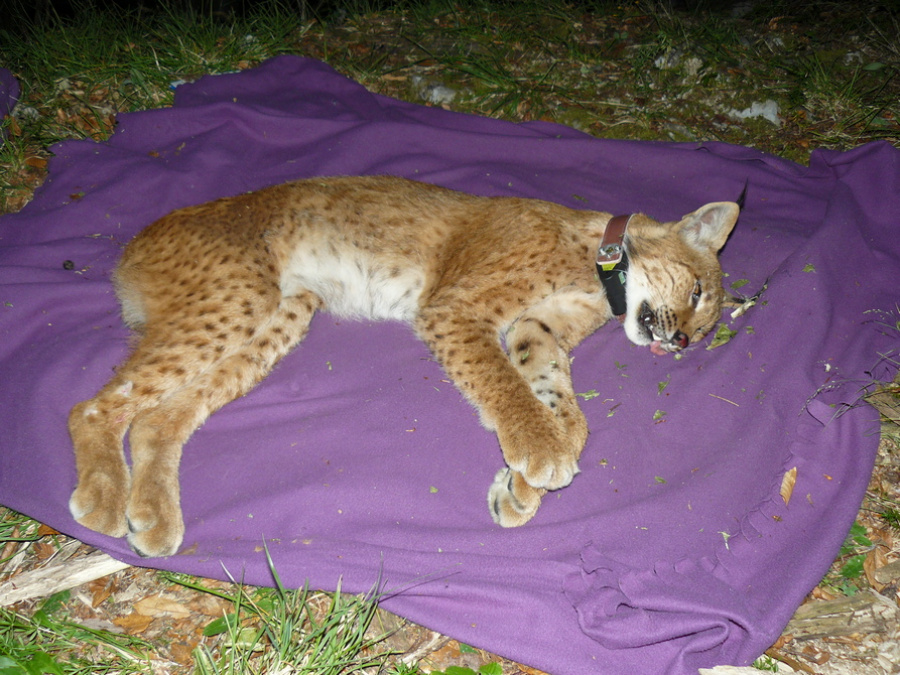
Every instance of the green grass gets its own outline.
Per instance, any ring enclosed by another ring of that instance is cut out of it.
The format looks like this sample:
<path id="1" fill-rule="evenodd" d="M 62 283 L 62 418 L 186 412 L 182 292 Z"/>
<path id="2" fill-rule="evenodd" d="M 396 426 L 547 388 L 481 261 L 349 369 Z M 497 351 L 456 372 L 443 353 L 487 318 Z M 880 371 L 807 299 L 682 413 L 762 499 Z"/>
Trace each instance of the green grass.
<path id="1" fill-rule="evenodd" d="M 881 137 L 897 144 L 900 137 L 900 46 L 895 30 L 900 11 L 827 3 L 757 9 L 739 20 L 712 4 L 689 13 L 675 13 L 649 0 L 620 4 L 605 2 L 453 2 L 442 0 L 396 2 L 393 10 L 379 10 L 390 3 L 346 2 L 328 15 L 320 4 L 281 0 L 253 3 L 246 13 L 224 19 L 213 12 L 166 9 L 154 15 L 98 11 L 96 1 L 80 0 L 81 8 L 70 20 L 51 16 L 0 33 L 0 60 L 19 77 L 25 91 L 17 123 L 19 129 L 0 157 L 9 191 L 29 154 L 41 156 L 58 139 L 108 136 L 114 113 L 171 104 L 170 82 L 253 66 L 274 55 L 292 53 L 322 57 L 339 70 L 382 93 L 420 101 L 413 77 L 455 89 L 454 109 L 516 120 L 545 119 L 567 123 L 601 136 L 655 140 L 722 140 L 752 145 L 803 162 L 813 146 L 848 147 Z M 728 115 L 766 97 L 778 102 L 784 123 L 734 119 Z M 848 23 L 858 32 L 854 40 L 844 40 Z"/>
<path id="2" fill-rule="evenodd" d="M 229 675 L 251 672 L 279 672 L 288 667 L 289 672 L 316 675 L 341 675 L 383 665 L 386 655 L 378 653 L 367 655 L 367 651 L 378 644 L 380 637 L 370 638 L 366 634 L 372 622 L 377 604 L 374 590 L 370 597 L 347 596 L 339 589 L 331 595 L 330 604 L 324 612 L 314 610 L 311 605 L 311 595 L 308 589 L 290 590 L 283 587 L 270 557 L 268 557 L 276 588 L 249 591 L 242 584 L 230 599 L 235 611 L 209 624 L 204 631 L 205 636 L 226 635 L 216 654 L 204 645 L 196 651 L 196 672 L 200 675 Z M 194 584 L 194 588 L 204 590 L 202 586 Z"/>
<path id="3" fill-rule="evenodd" d="M 0 544 L 5 544 L 9 542 L 34 542 L 42 537 L 38 532 L 39 524 L 31 519 L 8 509 L 3 509 L 0 512 Z M 0 564 L 5 563 L 6 559 L 0 559 Z"/>
<path id="4" fill-rule="evenodd" d="M 347 595 L 339 589 L 332 594 L 312 593 L 308 588 L 288 589 L 282 583 L 267 553 L 274 588 L 254 588 L 233 582 L 227 591 L 208 586 L 203 580 L 180 574 L 160 572 L 160 585 L 176 584 L 200 593 L 212 594 L 227 601 L 228 608 L 219 618 L 208 621 L 203 630 L 204 641 L 195 650 L 192 671 L 198 675 L 228 675 L 287 672 L 314 675 L 337 675 L 375 671 L 389 675 L 420 675 L 416 667 L 386 664 L 390 652 L 379 646 L 385 636 L 372 629 L 377 605 L 377 589 L 366 595 Z M 166 658 L 157 653 L 157 647 L 140 638 L 87 627 L 71 614 L 75 599 L 68 590 L 49 597 L 23 611 L 0 607 L 0 674 L 21 675 L 92 673 L 154 673 Z M 35 537 L 19 537 L 19 531 L 34 532 L 39 524 L 1 506 L 0 544 L 31 542 Z"/>
<path id="5" fill-rule="evenodd" d="M 760 671 L 773 672 L 778 672 L 779 667 L 777 661 L 768 656 L 765 655 L 754 661 L 752 667 Z"/>
<path id="6" fill-rule="evenodd" d="M 121 636 L 104 630 L 93 630 L 58 618 L 61 606 L 68 598 L 68 592 L 49 597 L 34 613 L 27 617 L 5 608 L 0 608 L 0 672 L 4 675 L 39 675 L 46 672 L 55 675 L 83 673 L 120 673 L 124 674 L 153 673 L 149 645 L 133 637 Z M 92 645 L 90 650 L 85 650 L 85 645 Z"/>

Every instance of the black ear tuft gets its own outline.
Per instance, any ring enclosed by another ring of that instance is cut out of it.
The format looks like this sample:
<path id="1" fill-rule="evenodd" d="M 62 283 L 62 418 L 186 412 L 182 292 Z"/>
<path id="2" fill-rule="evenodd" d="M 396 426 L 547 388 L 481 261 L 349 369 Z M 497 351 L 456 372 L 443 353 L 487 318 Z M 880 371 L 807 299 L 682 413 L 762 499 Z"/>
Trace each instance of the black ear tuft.
<path id="1" fill-rule="evenodd" d="M 746 195 L 749 183 L 749 179 L 745 179 L 745 183 L 741 193 L 736 202 L 740 210 L 744 209 Z"/>

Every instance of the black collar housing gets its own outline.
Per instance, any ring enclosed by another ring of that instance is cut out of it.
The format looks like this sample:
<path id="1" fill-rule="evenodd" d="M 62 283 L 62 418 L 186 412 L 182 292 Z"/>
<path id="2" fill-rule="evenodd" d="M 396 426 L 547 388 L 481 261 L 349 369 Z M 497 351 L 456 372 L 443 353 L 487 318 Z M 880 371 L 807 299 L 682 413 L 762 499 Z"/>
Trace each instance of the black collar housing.
<path id="1" fill-rule="evenodd" d="M 600 280 L 603 285 L 613 314 L 621 320 L 626 313 L 627 308 L 625 287 L 629 260 L 624 245 L 624 239 L 631 216 L 623 216 L 619 215 L 612 218 L 609 222 L 598 250 L 596 265 Z"/>

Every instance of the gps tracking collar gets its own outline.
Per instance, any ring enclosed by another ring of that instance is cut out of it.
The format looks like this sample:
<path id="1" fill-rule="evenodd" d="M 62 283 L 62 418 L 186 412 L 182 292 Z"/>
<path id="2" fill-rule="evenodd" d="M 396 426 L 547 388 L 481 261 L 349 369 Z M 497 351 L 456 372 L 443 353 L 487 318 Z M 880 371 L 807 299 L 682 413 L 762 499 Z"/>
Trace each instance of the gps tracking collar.
<path id="1" fill-rule="evenodd" d="M 628 266 L 628 257 L 624 247 L 624 239 L 628 225 L 632 216 L 619 215 L 610 219 L 599 247 L 596 264 L 599 277 L 604 287 L 612 312 L 620 322 L 624 320 L 627 307 L 625 285 Z"/>

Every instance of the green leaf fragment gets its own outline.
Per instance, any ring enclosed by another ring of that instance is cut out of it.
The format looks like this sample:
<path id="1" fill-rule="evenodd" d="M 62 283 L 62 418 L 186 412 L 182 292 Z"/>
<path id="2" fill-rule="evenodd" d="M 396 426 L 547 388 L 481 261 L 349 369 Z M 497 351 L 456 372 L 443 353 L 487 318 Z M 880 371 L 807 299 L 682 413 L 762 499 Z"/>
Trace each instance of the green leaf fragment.
<path id="1" fill-rule="evenodd" d="M 729 541 L 732 536 L 729 532 L 721 531 L 717 532 L 721 535 L 722 535 L 726 550 L 730 550 L 729 545 Z"/>
<path id="2" fill-rule="evenodd" d="M 809 273 L 814 272 L 816 271 L 814 266 L 812 263 L 808 263 L 803 267 L 802 271 L 805 272 Z"/>
<path id="3" fill-rule="evenodd" d="M 211 637 L 223 634 L 233 628 L 236 628 L 238 624 L 238 618 L 236 613 L 231 613 L 213 620 L 203 628 L 202 634 L 206 637 Z"/>
<path id="4" fill-rule="evenodd" d="M 864 562 L 866 557 L 865 553 L 851 557 L 844 565 L 839 572 L 841 576 L 847 579 L 852 579 L 860 577 L 864 572 Z"/>
<path id="5" fill-rule="evenodd" d="M 712 340 L 706 349 L 711 350 L 721 346 L 730 341 L 737 333 L 737 331 L 730 329 L 725 323 L 720 323 Z"/>
<path id="6" fill-rule="evenodd" d="M 488 663 L 480 667 L 478 671 L 479 675 L 502 675 L 503 672 L 502 667 L 499 663 Z"/>
<path id="7" fill-rule="evenodd" d="M 854 522 L 850 529 L 840 550 L 839 555 L 844 556 L 849 555 L 855 551 L 859 547 L 868 547 L 872 546 L 872 542 L 867 536 L 866 528 L 858 522 Z"/>
<path id="8" fill-rule="evenodd" d="M 736 290 L 750 283 L 748 279 L 739 279 L 731 283 L 731 288 Z"/>
<path id="9" fill-rule="evenodd" d="M 27 662 L 24 665 L 30 675 L 65 675 L 62 666 L 51 656 L 44 652 L 38 652 Z"/>
<path id="10" fill-rule="evenodd" d="M 6 656 L 0 656 L 0 675 L 27 675 L 25 668 L 16 661 Z"/>
<path id="11" fill-rule="evenodd" d="M 656 421 L 663 419 L 666 415 L 667 413 L 664 411 L 660 410 L 656 410 L 654 414 L 653 415 L 653 420 Z"/>
<path id="12" fill-rule="evenodd" d="M 583 393 L 576 393 L 576 396 L 582 398 L 586 401 L 597 397 L 601 394 L 594 389 L 593 389 Z"/>

